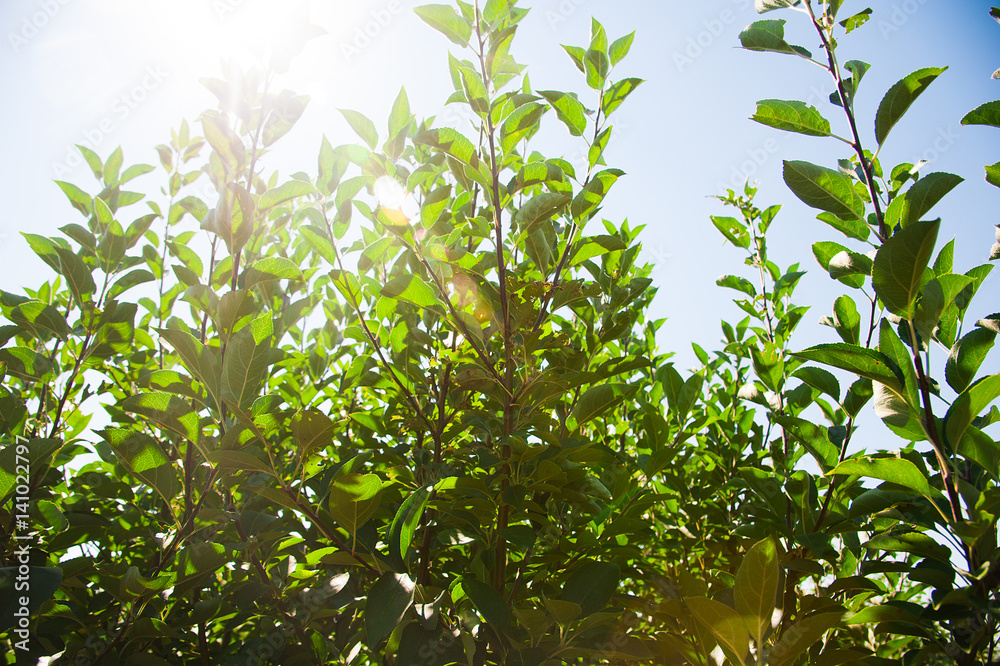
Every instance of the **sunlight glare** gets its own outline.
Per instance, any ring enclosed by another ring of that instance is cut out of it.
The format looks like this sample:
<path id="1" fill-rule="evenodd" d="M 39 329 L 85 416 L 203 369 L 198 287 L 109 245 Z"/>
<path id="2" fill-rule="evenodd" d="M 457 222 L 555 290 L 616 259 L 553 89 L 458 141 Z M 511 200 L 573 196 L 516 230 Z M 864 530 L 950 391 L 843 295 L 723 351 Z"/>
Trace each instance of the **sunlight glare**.
<path id="1" fill-rule="evenodd" d="M 281 3 L 268 0 L 167 0 L 140 3 L 106 0 L 102 4 L 108 18 L 115 21 L 155 59 L 176 71 L 180 78 L 197 78 L 216 74 L 221 60 L 233 60 L 244 68 L 274 62 L 278 74 L 287 71 L 290 60 L 301 51 L 307 39 L 322 33 L 309 20 L 309 2 L 305 0 L 289 0 Z"/>

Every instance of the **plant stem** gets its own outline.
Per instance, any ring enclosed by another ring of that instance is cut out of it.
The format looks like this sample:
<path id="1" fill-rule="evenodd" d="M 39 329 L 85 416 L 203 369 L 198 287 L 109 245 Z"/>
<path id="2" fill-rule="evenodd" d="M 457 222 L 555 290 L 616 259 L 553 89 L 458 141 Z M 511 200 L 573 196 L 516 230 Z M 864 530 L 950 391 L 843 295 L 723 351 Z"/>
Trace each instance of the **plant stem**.
<path id="1" fill-rule="evenodd" d="M 889 232 L 885 223 L 880 201 L 873 174 L 873 165 L 865 156 L 863 147 L 853 110 L 853 99 L 847 95 L 846 88 L 835 55 L 835 49 L 830 37 L 829 29 L 818 20 L 812 7 L 810 0 L 806 0 L 805 6 L 819 35 L 828 58 L 829 64 L 828 70 L 835 81 L 840 99 L 851 129 L 853 138 L 852 146 L 857 154 L 865 176 L 867 188 L 874 207 L 878 226 L 878 234 L 881 241 L 885 242 L 889 237 Z"/>

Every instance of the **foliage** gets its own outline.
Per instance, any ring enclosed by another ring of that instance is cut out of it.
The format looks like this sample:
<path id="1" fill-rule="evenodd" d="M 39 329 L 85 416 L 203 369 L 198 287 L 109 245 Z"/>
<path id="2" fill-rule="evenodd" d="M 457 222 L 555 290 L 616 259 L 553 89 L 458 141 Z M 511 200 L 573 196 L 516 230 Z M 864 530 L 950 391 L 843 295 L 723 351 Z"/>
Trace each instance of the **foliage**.
<path id="1" fill-rule="evenodd" d="M 159 152 L 160 169 L 81 149 L 102 189 L 94 196 L 69 183 L 58 184 L 83 219 L 53 238 L 24 233 L 28 246 L 58 275 L 25 296 L 0 291 L 0 408 L 2 525 L 8 547 L 0 629 L 15 643 L 18 514 L 42 528 L 30 548 L 30 653 L 63 663 L 500 664 L 619 663 L 698 664 L 989 663 L 996 643 L 998 444 L 984 429 L 999 419 L 1000 376 L 981 372 L 998 330 L 998 314 L 967 324 L 972 300 L 992 265 L 954 273 L 952 241 L 934 253 L 942 222 L 922 219 L 962 178 L 903 163 L 884 173 L 878 157 L 894 126 L 944 68 L 919 70 L 889 90 L 875 117 L 876 153 L 864 149 L 854 107 L 867 63 L 837 60 L 837 37 L 863 26 L 871 10 L 837 22 L 841 2 L 758 2 L 759 10 L 801 9 L 823 42 L 821 58 L 784 40 L 783 19 L 758 20 L 740 35 L 744 48 L 808 59 L 831 73 L 847 139 L 814 107 L 795 100 L 762 99 L 753 120 L 779 129 L 843 141 L 852 153 L 834 168 L 789 159 L 783 173 L 790 190 L 847 240 L 813 245 L 819 265 L 848 289 L 825 319 L 840 341 L 793 352 L 792 335 L 808 310 L 791 300 L 804 270 L 769 258 L 767 239 L 781 206 L 758 207 L 756 186 L 719 197 L 733 215 L 711 218 L 723 237 L 746 254 L 747 275 L 724 275 L 718 285 L 736 290 L 744 320 L 722 323 L 722 350 L 694 349 L 703 366 L 685 378 L 656 347 L 649 268 L 636 265 L 640 227 L 601 218 L 604 199 L 623 172 L 604 163 L 613 114 L 642 81 L 614 75 L 634 35 L 612 40 L 595 20 L 588 45 L 563 47 L 582 75 L 581 91 L 536 91 L 509 50 L 526 11 L 509 0 L 418 7 L 417 14 L 459 49 L 449 60 L 454 103 L 470 126 L 448 127 L 415 117 L 402 90 L 383 125 L 343 109 L 364 145 L 320 145 L 316 174 L 262 175 L 261 159 L 301 117 L 309 100 L 276 86 L 274 70 L 229 66 L 224 78 L 204 81 L 220 104 L 200 117 L 201 137 L 185 122 Z M 868 405 L 902 441 L 898 452 L 851 452 L 857 417 Z M 536 152 L 538 134 L 557 129 L 585 141 L 583 166 Z M 165 184 L 157 196 L 125 190 L 130 181 L 156 170 Z M 997 102 L 974 110 L 962 122 L 1000 126 Z M 112 423 L 95 433 L 89 428 L 95 399 L 104 403 Z M 943 385 L 931 376 L 933 347 L 944 349 Z"/>

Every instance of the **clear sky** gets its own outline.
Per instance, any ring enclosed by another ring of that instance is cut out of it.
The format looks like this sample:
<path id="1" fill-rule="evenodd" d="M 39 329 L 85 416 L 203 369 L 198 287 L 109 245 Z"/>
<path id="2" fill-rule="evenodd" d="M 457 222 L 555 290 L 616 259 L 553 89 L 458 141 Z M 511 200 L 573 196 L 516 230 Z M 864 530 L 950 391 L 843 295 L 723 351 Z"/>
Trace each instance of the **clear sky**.
<path id="1" fill-rule="evenodd" d="M 760 181 L 759 204 L 786 204 L 771 232 L 771 258 L 783 267 L 798 260 L 807 271 L 796 301 L 813 306 L 794 344 L 799 347 L 835 339 L 833 331 L 816 325 L 841 291 L 817 265 L 809 248 L 817 240 L 844 240 L 791 195 L 781 180 L 781 159 L 803 159 L 830 166 L 848 153 L 840 142 L 790 135 L 750 122 L 758 98 L 804 99 L 816 105 L 845 135 L 843 115 L 825 100 L 832 88 L 825 72 L 797 58 L 741 51 L 737 34 L 758 16 L 751 0 L 523 0 L 532 10 L 515 40 L 514 54 L 527 65 L 535 89 L 587 90 L 559 43 L 585 44 L 592 14 L 605 24 L 611 39 L 637 29 L 635 46 L 617 74 L 647 79 L 620 111 L 607 160 L 629 173 L 613 189 L 603 211 L 609 219 L 647 225 L 642 240 L 659 290 L 651 315 L 669 318 L 660 335 L 661 349 L 677 351 L 680 366 L 692 364 L 691 340 L 711 350 L 721 337 L 718 318 L 741 319 L 728 291 L 714 286 L 717 276 L 743 270 L 741 253 L 724 244 L 708 216 L 727 213 L 712 197 L 750 177 Z M 89 142 L 103 158 L 121 144 L 126 164 L 158 162 L 153 146 L 169 139 L 169 131 L 215 103 L 197 79 L 219 74 L 218 54 L 259 42 L 262 30 L 282 31 L 288 16 L 305 9 L 303 2 L 280 0 L 4 0 L 0 5 L 0 80 L 4 101 L 0 108 L 4 159 L 0 165 L 0 288 L 15 292 L 49 275 L 17 232 L 51 233 L 79 217 L 51 180 L 69 180 L 93 192 L 95 183 L 87 167 L 74 158 L 74 143 Z M 991 3 L 978 0 L 875 0 L 873 21 L 841 41 L 841 59 L 861 59 L 873 64 L 858 97 L 862 139 L 873 145 L 873 115 L 883 94 L 897 80 L 920 67 L 950 65 L 893 133 L 881 157 L 884 165 L 930 158 L 926 171 L 949 171 L 967 178 L 933 213 L 943 218 L 942 241 L 957 236 L 956 269 L 985 263 L 992 243 L 1000 192 L 984 183 L 982 166 L 1000 161 L 1000 130 L 960 126 L 962 116 L 980 103 L 1000 97 L 1000 82 L 989 77 L 1000 64 L 1000 26 L 987 16 Z M 298 127 L 281 142 L 266 167 L 313 173 L 322 133 L 335 145 L 356 140 L 336 108 L 357 108 L 383 127 L 394 97 L 404 84 L 417 116 L 448 115 L 442 104 L 451 90 L 446 65 L 450 42 L 414 17 L 412 0 L 311 0 L 311 20 L 328 31 L 295 60 L 284 85 L 313 99 Z M 766 16 L 789 18 L 788 40 L 818 52 L 817 39 L 799 15 L 785 11 Z M 1000 310 L 1000 277 L 992 276 L 979 296 L 976 317 Z M 559 137 L 548 145 L 571 155 L 579 146 Z M 840 14 L 845 17 L 869 5 L 846 0 Z M 150 174 L 135 184 L 145 191 L 157 184 Z"/>

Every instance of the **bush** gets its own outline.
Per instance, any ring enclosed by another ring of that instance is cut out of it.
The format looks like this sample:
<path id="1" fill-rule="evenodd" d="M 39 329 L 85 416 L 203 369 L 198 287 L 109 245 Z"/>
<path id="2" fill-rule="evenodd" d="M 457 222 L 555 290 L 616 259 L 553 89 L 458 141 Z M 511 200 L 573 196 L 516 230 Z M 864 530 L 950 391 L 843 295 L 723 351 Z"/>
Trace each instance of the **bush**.
<path id="1" fill-rule="evenodd" d="M 24 296 L 0 291 L 0 346 L 1 526 L 9 547 L 0 600 L 11 656 L 57 656 L 53 663 L 386 664 L 404 665 L 610 663 L 706 664 L 987 663 L 996 643 L 998 443 L 983 430 L 999 419 L 1000 374 L 977 377 L 998 331 L 998 314 L 963 329 L 972 299 L 992 266 L 954 273 L 951 242 L 933 255 L 940 222 L 920 219 L 962 179 L 903 164 L 886 171 L 862 141 L 853 104 L 868 65 L 856 59 L 839 65 L 836 40 L 866 22 L 867 12 L 836 22 L 840 2 L 800 5 L 824 45 L 818 57 L 784 41 L 782 20 L 759 20 L 740 34 L 744 48 L 810 59 L 833 75 L 851 153 L 835 170 L 799 160 L 785 162 L 785 183 L 851 246 L 821 240 L 812 248 L 823 269 L 849 289 L 825 319 L 841 340 L 795 352 L 790 338 L 807 310 L 792 302 L 801 267 L 781 268 L 768 257 L 767 238 L 781 207 L 758 207 L 754 185 L 719 198 L 733 213 L 711 221 L 745 255 L 746 274 L 721 277 L 747 318 L 722 325 L 725 347 L 710 353 L 695 345 L 702 367 L 684 377 L 654 345 L 659 322 L 644 316 L 655 291 L 647 267 L 636 265 L 641 228 L 602 219 L 604 198 L 624 172 L 604 162 L 613 114 L 642 81 L 614 75 L 634 36 L 611 39 L 595 20 L 588 45 L 564 47 L 583 77 L 578 92 L 536 91 L 509 49 L 526 11 L 510 1 L 418 7 L 417 14 L 462 50 L 448 62 L 458 104 L 472 121 L 472 133 L 415 117 L 402 90 L 383 124 L 344 110 L 362 144 L 320 147 L 316 174 L 263 175 L 259 159 L 296 124 L 308 100 L 289 91 L 274 92 L 275 71 L 234 67 L 207 83 L 220 105 L 199 117 L 200 137 L 185 122 L 159 150 L 160 168 L 82 152 L 103 189 L 94 196 L 68 183 L 58 183 L 83 220 L 55 238 L 23 234 L 57 276 Z M 762 100 L 753 120 L 784 130 L 840 139 L 818 110 L 800 101 Z M 887 93 L 876 116 L 877 146 L 941 70 L 926 69 L 907 76 Z M 848 454 L 857 416 L 868 404 L 901 439 L 901 451 Z M 587 146 L 585 171 L 533 148 L 546 116 Z M 161 175 L 167 205 L 124 187 L 154 170 Z M 91 432 L 88 399 L 105 402 L 113 425 Z M 999 102 L 972 111 L 963 122 L 1000 126 Z M 948 353 L 943 375 L 954 396 L 930 375 L 933 342 Z M 190 192 L 207 178 L 216 194 L 209 202 Z M 801 3 L 765 0 L 762 12 Z"/>

